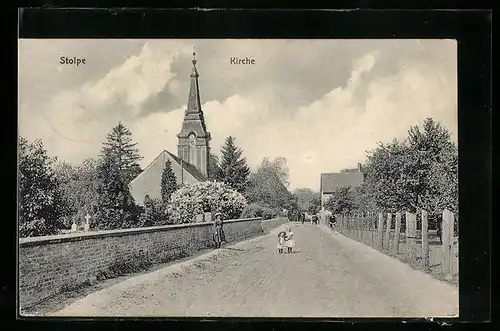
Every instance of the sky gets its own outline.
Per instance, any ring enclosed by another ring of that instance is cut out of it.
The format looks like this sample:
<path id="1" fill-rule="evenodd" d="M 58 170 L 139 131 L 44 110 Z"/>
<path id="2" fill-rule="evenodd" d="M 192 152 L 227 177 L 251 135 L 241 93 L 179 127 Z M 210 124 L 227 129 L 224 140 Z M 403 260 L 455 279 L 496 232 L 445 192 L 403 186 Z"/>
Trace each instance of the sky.
<path id="1" fill-rule="evenodd" d="M 19 44 L 18 82 L 19 86 L 18 106 L 19 134 L 30 140 L 41 139 L 50 155 L 66 162 L 77 164 L 87 158 L 97 156 L 107 135 L 120 121 L 128 127 L 143 159 L 140 166 L 146 167 L 162 150 L 177 151 L 177 137 L 187 103 L 193 46 L 195 46 L 201 96 L 207 127 L 212 136 L 211 149 L 217 155 L 227 135 L 234 136 L 250 167 L 255 170 L 264 157 L 286 157 L 290 176 L 290 189 L 306 187 L 318 191 L 320 174 L 355 167 L 366 160 L 366 152 L 376 147 L 377 143 L 405 137 L 410 126 L 422 124 L 425 118 L 432 117 L 446 127 L 457 142 L 457 45 L 455 40 L 379 39 L 352 40 L 334 39 L 329 40 L 195 39 L 158 39 L 152 40 L 128 39 L 20 39 Z M 60 56 L 86 58 L 86 63 L 79 66 L 60 64 Z M 255 58 L 255 64 L 230 64 L 230 57 Z"/>

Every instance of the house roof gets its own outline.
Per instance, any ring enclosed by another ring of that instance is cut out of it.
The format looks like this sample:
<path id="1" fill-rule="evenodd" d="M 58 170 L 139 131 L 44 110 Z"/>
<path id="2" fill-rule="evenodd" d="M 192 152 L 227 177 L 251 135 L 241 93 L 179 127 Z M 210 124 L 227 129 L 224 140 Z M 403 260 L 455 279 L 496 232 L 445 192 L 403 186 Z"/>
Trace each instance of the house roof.
<path id="1" fill-rule="evenodd" d="M 332 193 L 336 190 L 341 187 L 359 187 L 363 182 L 363 174 L 359 170 L 355 172 L 337 173 L 325 173 L 321 174 L 320 185 L 321 189 L 321 193 Z"/>

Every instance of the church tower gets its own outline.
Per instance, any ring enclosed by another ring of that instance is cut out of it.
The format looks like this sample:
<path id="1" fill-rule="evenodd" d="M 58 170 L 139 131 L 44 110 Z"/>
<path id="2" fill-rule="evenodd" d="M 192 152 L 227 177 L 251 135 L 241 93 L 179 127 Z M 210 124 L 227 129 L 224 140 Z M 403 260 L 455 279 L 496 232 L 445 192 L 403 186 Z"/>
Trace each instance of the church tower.
<path id="1" fill-rule="evenodd" d="M 204 176 L 208 178 L 208 168 L 210 148 L 209 143 L 211 139 L 211 135 L 207 130 L 201 105 L 198 80 L 199 75 L 196 66 L 196 53 L 193 51 L 192 69 L 188 102 L 183 121 L 181 130 L 178 136 L 178 157 L 184 161 L 196 167 Z"/>

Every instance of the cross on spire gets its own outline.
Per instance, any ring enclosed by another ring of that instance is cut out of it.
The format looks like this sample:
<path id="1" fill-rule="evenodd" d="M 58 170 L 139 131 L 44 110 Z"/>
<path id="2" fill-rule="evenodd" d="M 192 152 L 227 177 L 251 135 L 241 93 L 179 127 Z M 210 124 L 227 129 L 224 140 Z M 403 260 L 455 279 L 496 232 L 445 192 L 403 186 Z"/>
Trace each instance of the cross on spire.
<path id="1" fill-rule="evenodd" d="M 195 66 L 197 61 L 196 60 L 196 53 L 195 46 L 193 46 L 193 54 L 192 52 L 193 56 L 193 61 L 192 59 L 193 66 Z"/>

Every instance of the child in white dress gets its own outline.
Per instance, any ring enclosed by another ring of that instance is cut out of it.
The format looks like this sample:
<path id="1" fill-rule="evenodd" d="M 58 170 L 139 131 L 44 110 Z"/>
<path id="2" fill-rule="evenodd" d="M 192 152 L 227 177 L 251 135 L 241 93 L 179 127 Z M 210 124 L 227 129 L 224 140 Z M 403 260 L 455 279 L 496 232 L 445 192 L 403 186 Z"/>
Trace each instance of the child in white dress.
<path id="1" fill-rule="evenodd" d="M 284 244 L 285 240 L 286 232 L 282 231 L 278 233 L 278 243 L 277 245 L 278 253 L 283 253 Z"/>
<path id="2" fill-rule="evenodd" d="M 286 232 L 285 243 L 285 247 L 287 247 L 287 253 L 291 253 L 292 252 L 295 245 L 294 233 L 292 232 L 291 227 L 288 230 L 287 234 Z"/>

